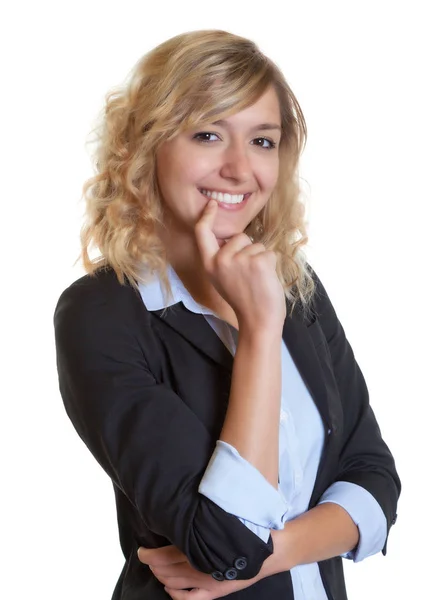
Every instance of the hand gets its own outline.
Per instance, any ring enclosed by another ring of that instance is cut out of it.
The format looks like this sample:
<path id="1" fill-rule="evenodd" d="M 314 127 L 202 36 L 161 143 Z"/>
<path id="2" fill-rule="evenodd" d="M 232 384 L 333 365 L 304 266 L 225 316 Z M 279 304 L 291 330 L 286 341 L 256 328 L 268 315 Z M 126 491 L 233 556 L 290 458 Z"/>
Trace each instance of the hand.
<path id="1" fill-rule="evenodd" d="M 221 247 L 212 230 L 218 204 L 212 199 L 207 205 L 201 217 L 195 226 L 195 236 L 204 267 L 212 284 L 233 309 L 240 324 L 254 329 L 256 325 L 282 326 L 286 316 L 286 308 L 284 291 L 276 272 L 277 258 L 275 252 L 266 250 L 262 243 L 253 244 L 247 235 L 243 233 L 237 234 Z"/>
<path id="2" fill-rule="evenodd" d="M 259 575 L 250 580 L 216 582 L 211 576 L 196 570 L 189 563 L 185 555 L 173 545 L 155 549 L 138 548 L 138 556 L 140 561 L 149 566 L 154 575 L 164 586 L 165 591 L 175 600 L 213 600 L 248 587 L 260 579 Z"/>

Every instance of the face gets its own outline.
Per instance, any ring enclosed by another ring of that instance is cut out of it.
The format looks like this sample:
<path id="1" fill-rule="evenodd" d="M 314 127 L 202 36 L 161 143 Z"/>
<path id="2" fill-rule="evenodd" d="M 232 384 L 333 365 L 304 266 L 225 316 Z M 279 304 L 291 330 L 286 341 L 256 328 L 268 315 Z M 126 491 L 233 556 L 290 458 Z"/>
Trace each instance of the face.
<path id="1" fill-rule="evenodd" d="M 277 182 L 279 166 L 279 145 L 281 134 L 281 119 L 278 98 L 273 88 L 269 88 L 255 104 L 223 120 L 212 123 L 202 128 L 183 132 L 159 148 L 157 158 L 157 177 L 164 204 L 168 235 L 177 243 L 179 235 L 194 236 L 194 228 L 211 196 L 219 203 L 213 230 L 219 242 L 243 231 L 266 204 Z"/>

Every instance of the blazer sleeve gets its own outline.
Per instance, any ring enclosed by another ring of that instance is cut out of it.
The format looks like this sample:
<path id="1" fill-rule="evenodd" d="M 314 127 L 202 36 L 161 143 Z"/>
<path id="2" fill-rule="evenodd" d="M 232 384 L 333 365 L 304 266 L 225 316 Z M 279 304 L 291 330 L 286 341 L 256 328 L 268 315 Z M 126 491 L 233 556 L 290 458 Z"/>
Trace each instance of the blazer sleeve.
<path id="1" fill-rule="evenodd" d="M 387 521 L 387 533 L 382 552 L 385 556 L 388 536 L 390 528 L 396 521 L 397 502 L 401 491 L 401 483 L 395 467 L 395 461 L 388 447 L 382 438 L 379 427 L 369 401 L 369 395 L 365 381 L 343 329 L 325 289 L 317 274 L 312 269 L 312 275 L 316 285 L 314 310 L 324 333 L 330 353 L 334 373 L 342 404 L 343 414 L 342 448 L 339 458 L 339 467 L 336 481 L 350 482 L 361 486 L 371 493 L 382 509 Z"/>
<path id="2" fill-rule="evenodd" d="M 93 285 L 73 285 L 60 296 L 54 317 L 57 360 L 60 390 L 67 413 L 80 437 L 116 486 L 122 491 L 149 530 L 165 538 L 184 553 L 193 567 L 203 572 L 221 574 L 237 565 L 237 579 L 250 579 L 260 571 L 262 564 L 273 551 L 272 538 L 266 543 L 250 530 L 236 517 L 228 513 L 197 491 L 215 445 L 215 441 L 197 417 L 171 388 L 155 379 L 149 367 L 148 358 L 136 335 L 139 326 L 149 328 L 135 319 L 133 301 L 125 301 L 137 294 L 127 286 L 121 286 L 117 298 L 95 293 Z M 142 305 L 142 322 L 152 318 Z"/>

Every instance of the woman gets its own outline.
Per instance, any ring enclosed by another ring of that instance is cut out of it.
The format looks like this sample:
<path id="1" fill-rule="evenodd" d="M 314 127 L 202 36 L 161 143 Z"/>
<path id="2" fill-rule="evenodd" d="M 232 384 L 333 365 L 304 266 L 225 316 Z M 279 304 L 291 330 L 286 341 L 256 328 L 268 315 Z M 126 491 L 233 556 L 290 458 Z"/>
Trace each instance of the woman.
<path id="1" fill-rule="evenodd" d="M 300 105 L 277 67 L 248 40 L 222 31 L 202 31 L 180 35 L 162 44 L 139 61 L 126 87 L 108 96 L 98 150 L 96 176 L 85 184 L 88 219 L 82 235 L 84 265 L 89 273 L 63 292 L 55 312 L 57 355 L 61 393 L 67 412 L 80 436 L 112 480 L 116 498 L 121 545 L 126 561 L 112 599 L 191 598 L 205 600 L 237 592 L 236 598 L 301 600 L 346 599 L 342 556 L 358 561 L 385 549 L 388 532 L 395 519 L 400 486 L 393 459 L 381 435 L 369 403 L 365 381 L 321 281 L 305 259 L 301 248 L 307 241 L 298 189 L 298 161 L 307 135 Z M 91 261 L 90 245 L 97 245 L 102 256 Z"/>

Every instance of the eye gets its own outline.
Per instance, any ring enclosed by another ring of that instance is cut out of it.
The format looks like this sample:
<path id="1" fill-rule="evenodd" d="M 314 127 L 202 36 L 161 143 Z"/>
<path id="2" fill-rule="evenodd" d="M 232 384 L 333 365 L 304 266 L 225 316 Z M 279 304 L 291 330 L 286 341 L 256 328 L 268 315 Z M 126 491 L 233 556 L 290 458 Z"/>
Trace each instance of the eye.
<path id="1" fill-rule="evenodd" d="M 212 139 L 209 139 L 213 136 L 219 139 L 219 137 L 217 134 L 209 132 L 199 132 L 194 135 L 192 138 L 204 143 L 208 143 L 214 141 L 216 141 Z"/>
<path id="2" fill-rule="evenodd" d="M 257 142 L 256 145 L 259 146 L 264 149 L 270 150 L 276 148 L 276 143 L 271 140 L 268 138 L 262 137 L 258 137 L 260 138 L 256 138 L 251 142 L 253 143 Z"/>

